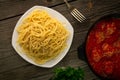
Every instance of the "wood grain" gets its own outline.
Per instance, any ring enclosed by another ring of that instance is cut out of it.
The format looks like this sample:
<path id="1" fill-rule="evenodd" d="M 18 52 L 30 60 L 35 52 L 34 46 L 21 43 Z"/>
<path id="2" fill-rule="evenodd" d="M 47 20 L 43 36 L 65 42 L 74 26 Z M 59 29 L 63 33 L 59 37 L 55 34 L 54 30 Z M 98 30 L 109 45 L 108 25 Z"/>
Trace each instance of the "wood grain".
<path id="1" fill-rule="evenodd" d="M 80 23 L 72 17 L 63 1 L 64 0 L 53 0 L 53 2 L 49 3 L 42 2 L 44 1 L 42 0 L 0 0 L 0 38 L 0 70 L 0 80 L 48 80 L 53 74 L 53 69 L 57 67 L 65 67 L 70 66 L 75 67 L 79 67 L 79 66 L 83 68 L 85 72 L 85 80 L 100 80 L 89 68 L 86 62 L 83 61 L 79 59 L 77 53 L 77 49 L 85 40 L 87 33 L 94 22 L 100 18 L 102 16 L 113 13 L 120 13 L 120 1 L 118 0 L 99 0 L 101 1 L 95 0 L 69 0 L 70 4 L 74 6 L 80 10 L 87 18 L 88 19 L 86 22 L 82 23 Z M 24 12 L 33 6 L 35 5 L 41 5 L 51 7 L 51 8 L 56 10 L 62 14 L 69 20 L 72 25 L 74 29 L 74 38 L 71 47 L 69 51 L 62 61 L 52 68 L 49 68 L 51 69 L 37 67 L 27 62 L 20 57 L 15 51 L 12 47 L 11 42 L 11 41 L 13 30 L 18 20 Z"/>
<path id="2" fill-rule="evenodd" d="M 57 5 L 65 3 L 62 1 L 64 0 L 51 0 L 51 2 L 46 2 L 46 0 L 11 0 L 13 1 L 9 0 L 3 0 L 1 1 L 0 2 L 0 11 L 1 9 L 0 13 L 1 12 L 0 16 L 0 20 L 2 20 L 14 17 L 22 14 L 27 10 L 32 7 L 37 5 L 51 7 L 57 6 Z M 73 0 L 69 0 L 67 1 L 71 1 Z"/>

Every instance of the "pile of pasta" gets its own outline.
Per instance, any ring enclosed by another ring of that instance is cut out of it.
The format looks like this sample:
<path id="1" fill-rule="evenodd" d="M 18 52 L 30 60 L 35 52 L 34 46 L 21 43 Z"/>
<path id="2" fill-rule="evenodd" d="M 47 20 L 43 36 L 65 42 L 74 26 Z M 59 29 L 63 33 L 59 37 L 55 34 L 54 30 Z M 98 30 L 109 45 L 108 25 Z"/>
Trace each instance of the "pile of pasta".
<path id="1" fill-rule="evenodd" d="M 50 60 L 54 58 L 64 50 L 67 45 L 66 41 L 67 41 L 69 35 L 69 31 L 63 26 L 63 24 L 56 19 L 51 17 L 47 12 L 48 11 L 42 10 L 33 10 L 22 22 L 22 24 L 17 28 L 18 36 L 17 42 L 21 47 L 22 49 L 26 54 L 28 56 L 32 59 L 35 60 L 33 61 L 39 64 L 43 64 Z"/>

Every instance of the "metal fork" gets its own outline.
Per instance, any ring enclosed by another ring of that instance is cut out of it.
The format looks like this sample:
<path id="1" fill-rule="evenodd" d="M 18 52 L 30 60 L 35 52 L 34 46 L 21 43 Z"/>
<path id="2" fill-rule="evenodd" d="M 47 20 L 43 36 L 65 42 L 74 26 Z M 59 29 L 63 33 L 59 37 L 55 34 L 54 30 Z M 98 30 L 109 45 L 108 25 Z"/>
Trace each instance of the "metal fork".
<path id="1" fill-rule="evenodd" d="M 67 0 L 64 0 L 64 1 L 69 9 L 71 14 L 72 14 L 72 16 L 80 22 L 82 22 L 87 19 L 86 18 L 80 11 L 77 11 L 79 10 L 69 4 Z"/>

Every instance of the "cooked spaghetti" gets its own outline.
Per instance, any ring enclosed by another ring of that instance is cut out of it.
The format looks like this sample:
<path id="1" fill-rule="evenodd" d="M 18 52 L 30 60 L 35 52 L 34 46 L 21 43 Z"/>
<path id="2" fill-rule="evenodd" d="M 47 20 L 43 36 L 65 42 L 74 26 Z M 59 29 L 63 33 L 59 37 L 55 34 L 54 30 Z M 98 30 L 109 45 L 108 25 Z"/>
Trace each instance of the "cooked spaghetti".
<path id="1" fill-rule="evenodd" d="M 32 59 L 37 63 L 39 64 L 43 64 L 50 60 L 54 58 L 59 54 L 60 54 L 61 51 L 63 51 L 67 44 L 66 41 L 68 37 L 69 33 L 68 30 L 66 30 L 62 23 L 61 23 L 56 19 L 52 18 L 46 11 L 42 10 L 35 10 L 33 11 L 24 19 L 22 23 L 17 29 L 18 34 L 18 38 L 17 43 L 21 46 L 23 50 L 26 54 L 28 56 Z"/>

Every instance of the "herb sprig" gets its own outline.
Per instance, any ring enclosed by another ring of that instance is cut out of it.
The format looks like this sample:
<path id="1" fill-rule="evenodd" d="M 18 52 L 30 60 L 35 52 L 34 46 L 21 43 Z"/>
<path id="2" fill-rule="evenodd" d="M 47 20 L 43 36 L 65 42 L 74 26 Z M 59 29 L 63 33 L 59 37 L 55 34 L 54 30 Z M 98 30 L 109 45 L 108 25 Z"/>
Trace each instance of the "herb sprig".
<path id="1" fill-rule="evenodd" d="M 84 72 L 80 67 L 76 69 L 77 68 L 67 67 L 65 68 L 56 68 L 54 71 L 55 74 L 54 75 L 50 80 L 84 80 Z"/>

